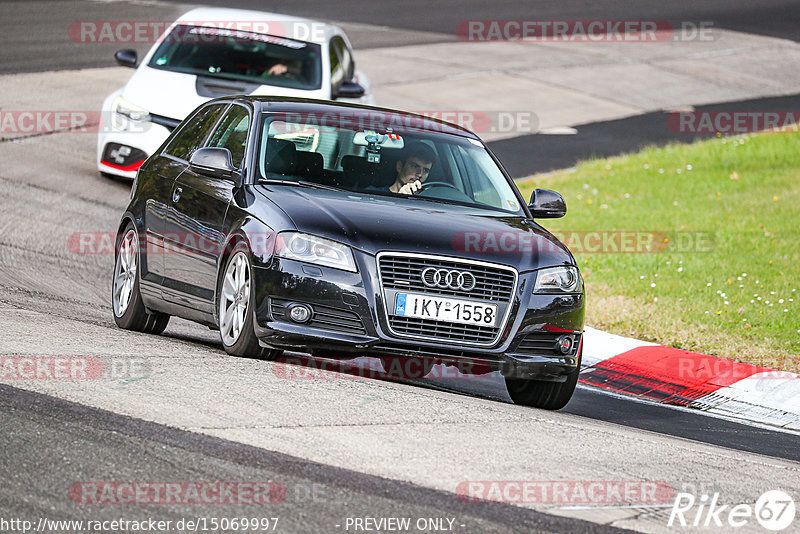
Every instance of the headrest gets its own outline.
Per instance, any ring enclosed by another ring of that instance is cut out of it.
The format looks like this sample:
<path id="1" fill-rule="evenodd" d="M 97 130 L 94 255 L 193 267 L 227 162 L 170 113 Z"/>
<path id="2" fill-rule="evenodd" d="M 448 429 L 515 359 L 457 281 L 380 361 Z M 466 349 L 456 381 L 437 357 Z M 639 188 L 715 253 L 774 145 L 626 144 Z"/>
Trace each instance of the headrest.
<path id="1" fill-rule="evenodd" d="M 395 159 L 382 154 L 381 162 L 377 164 L 368 162 L 364 157 L 358 156 L 351 155 L 342 157 L 342 166 L 345 180 L 357 188 L 365 188 L 369 186 L 380 187 L 387 187 L 394 183 L 397 174 L 396 170 Z"/>
<path id="2" fill-rule="evenodd" d="M 270 173 L 286 175 L 294 174 L 297 166 L 297 152 L 295 144 L 291 141 L 274 138 L 268 140 L 267 149 L 265 172 Z"/>
<path id="3" fill-rule="evenodd" d="M 324 167 L 324 159 L 321 153 L 299 151 L 297 154 L 297 173 L 309 177 L 318 177 L 323 173 Z"/>

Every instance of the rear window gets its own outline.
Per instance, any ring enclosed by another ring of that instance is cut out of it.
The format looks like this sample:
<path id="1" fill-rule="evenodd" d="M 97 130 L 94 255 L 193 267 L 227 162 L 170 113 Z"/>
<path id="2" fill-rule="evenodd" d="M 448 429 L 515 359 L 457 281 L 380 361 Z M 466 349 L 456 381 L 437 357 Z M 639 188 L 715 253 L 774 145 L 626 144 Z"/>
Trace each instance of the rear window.
<path id="1" fill-rule="evenodd" d="M 234 80 L 306 90 L 312 90 L 321 88 L 321 47 L 317 44 L 264 34 L 244 31 L 200 26 L 177 25 L 173 28 L 158 48 L 148 64 L 151 68 Z"/>

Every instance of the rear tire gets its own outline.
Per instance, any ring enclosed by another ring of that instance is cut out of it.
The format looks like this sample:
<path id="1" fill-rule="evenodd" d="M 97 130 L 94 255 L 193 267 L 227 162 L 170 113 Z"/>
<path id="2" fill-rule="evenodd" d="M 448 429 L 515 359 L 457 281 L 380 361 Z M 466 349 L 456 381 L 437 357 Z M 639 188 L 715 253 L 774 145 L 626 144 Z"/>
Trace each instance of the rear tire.
<path id="1" fill-rule="evenodd" d="M 283 350 L 269 349 L 261 347 L 255 334 L 254 327 L 255 292 L 252 277 L 253 271 L 248 248 L 243 242 L 238 242 L 227 260 L 218 283 L 217 299 L 220 336 L 226 352 L 235 356 L 267 360 L 274 360 L 282 354 Z"/>
<path id="2" fill-rule="evenodd" d="M 117 238 L 115 250 L 115 263 L 112 284 L 112 310 L 115 322 L 120 328 L 152 334 L 159 334 L 163 332 L 169 322 L 170 316 L 165 314 L 148 312 L 144 306 L 140 292 L 139 284 L 140 250 L 137 232 L 132 223 L 128 223 L 124 230 Z"/>
<path id="3" fill-rule="evenodd" d="M 508 393 L 515 404 L 550 410 L 558 410 L 566 406 L 570 400 L 576 387 L 579 376 L 581 355 L 579 355 L 576 370 L 570 374 L 565 382 L 556 382 L 537 380 L 506 377 L 505 380 Z"/>

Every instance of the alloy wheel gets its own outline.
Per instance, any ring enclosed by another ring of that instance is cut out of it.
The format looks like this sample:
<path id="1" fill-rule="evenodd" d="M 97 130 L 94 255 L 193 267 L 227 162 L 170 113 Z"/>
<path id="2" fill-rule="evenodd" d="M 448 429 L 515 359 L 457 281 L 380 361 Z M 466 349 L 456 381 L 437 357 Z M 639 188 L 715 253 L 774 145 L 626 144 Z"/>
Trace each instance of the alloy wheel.
<path id="1" fill-rule="evenodd" d="M 137 273 L 137 262 L 138 238 L 134 229 L 129 229 L 123 238 L 118 250 L 114 275 L 113 302 L 114 312 L 117 317 L 122 317 L 129 307 L 134 289 Z"/>
<path id="2" fill-rule="evenodd" d="M 249 264 L 246 255 L 242 252 L 238 252 L 229 262 L 223 278 L 221 295 L 219 305 L 220 332 L 224 344 L 230 346 L 236 343 L 244 327 L 250 296 L 250 289 L 251 285 Z"/>

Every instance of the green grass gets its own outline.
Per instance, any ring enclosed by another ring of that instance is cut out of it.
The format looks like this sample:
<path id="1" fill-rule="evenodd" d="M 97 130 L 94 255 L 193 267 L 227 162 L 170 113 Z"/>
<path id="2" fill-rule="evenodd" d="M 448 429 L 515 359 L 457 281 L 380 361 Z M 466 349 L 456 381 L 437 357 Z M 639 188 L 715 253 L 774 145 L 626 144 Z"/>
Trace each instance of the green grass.
<path id="1" fill-rule="evenodd" d="M 689 145 L 677 144 L 614 158 L 584 162 L 573 172 L 539 176 L 517 182 L 526 198 L 536 186 L 560 191 L 567 203 L 568 213 L 563 219 L 538 221 L 576 246 L 572 247 L 587 283 L 587 324 L 625 335 L 635 335 L 672 346 L 795 371 L 799 370 L 800 356 L 800 137 L 795 133 L 775 133 L 712 140 Z M 643 232 L 653 241 L 650 253 L 586 252 L 571 231 Z M 710 239 L 696 246 L 698 231 Z"/>

